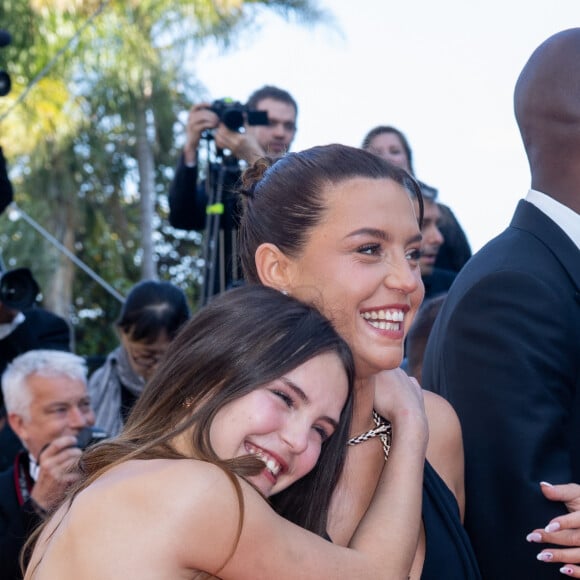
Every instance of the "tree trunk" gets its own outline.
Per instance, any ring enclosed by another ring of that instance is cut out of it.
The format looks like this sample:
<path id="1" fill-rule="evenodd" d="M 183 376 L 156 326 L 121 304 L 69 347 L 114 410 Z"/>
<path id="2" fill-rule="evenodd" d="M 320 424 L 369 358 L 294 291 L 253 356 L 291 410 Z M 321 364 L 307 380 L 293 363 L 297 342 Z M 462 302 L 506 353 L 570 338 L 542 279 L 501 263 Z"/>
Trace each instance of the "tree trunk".
<path id="1" fill-rule="evenodd" d="M 143 100 L 137 103 L 136 140 L 137 161 L 138 165 L 141 212 L 141 238 L 142 256 L 141 273 L 143 279 L 157 279 L 157 271 L 154 259 L 154 246 L 153 239 L 154 227 L 153 223 L 155 204 L 155 185 L 153 144 L 154 142 L 154 125 L 150 119 L 152 112 L 147 106 L 147 97 L 143 96 Z"/>

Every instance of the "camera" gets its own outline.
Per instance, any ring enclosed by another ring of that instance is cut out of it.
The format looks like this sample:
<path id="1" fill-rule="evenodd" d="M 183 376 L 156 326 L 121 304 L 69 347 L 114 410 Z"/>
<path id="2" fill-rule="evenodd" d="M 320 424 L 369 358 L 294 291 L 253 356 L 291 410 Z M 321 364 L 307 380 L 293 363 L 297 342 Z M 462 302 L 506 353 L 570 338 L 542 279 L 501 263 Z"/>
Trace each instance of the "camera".
<path id="1" fill-rule="evenodd" d="M 77 446 L 82 450 L 108 438 L 109 436 L 104 430 L 98 427 L 85 427 L 78 433 L 77 438 Z"/>
<path id="2" fill-rule="evenodd" d="M 229 98 L 222 98 L 214 101 L 209 108 L 212 111 L 217 115 L 221 122 L 225 124 L 231 131 L 239 131 L 244 125 L 246 121 L 248 125 L 269 125 L 268 115 L 266 111 L 250 110 L 239 102 Z"/>
<path id="3" fill-rule="evenodd" d="M 7 271 L 1 274 L 0 279 L 0 301 L 8 307 L 17 310 L 23 310 L 29 308 L 33 305 L 40 290 L 38 285 L 31 272 L 28 268 L 19 268 Z"/>

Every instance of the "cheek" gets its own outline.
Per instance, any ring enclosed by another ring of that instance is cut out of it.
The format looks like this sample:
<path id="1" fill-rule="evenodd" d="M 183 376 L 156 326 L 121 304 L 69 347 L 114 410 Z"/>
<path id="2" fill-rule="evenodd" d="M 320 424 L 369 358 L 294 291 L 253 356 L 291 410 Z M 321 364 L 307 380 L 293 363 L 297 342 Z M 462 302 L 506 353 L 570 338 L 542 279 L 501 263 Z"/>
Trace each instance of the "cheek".
<path id="1" fill-rule="evenodd" d="M 297 469 L 297 479 L 306 475 L 314 468 L 318 461 L 321 451 L 321 445 L 320 441 L 311 441 L 306 451 L 301 456 L 299 465 Z M 314 437 L 319 438 L 315 434 Z"/>

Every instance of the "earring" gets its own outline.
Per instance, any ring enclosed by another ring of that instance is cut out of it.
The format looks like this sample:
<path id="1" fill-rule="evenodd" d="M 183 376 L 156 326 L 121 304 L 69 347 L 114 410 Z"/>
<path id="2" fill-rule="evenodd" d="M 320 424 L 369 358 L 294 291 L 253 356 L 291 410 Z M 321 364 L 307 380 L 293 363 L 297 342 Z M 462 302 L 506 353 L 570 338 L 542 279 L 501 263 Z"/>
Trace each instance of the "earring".
<path id="1" fill-rule="evenodd" d="M 289 292 L 287 290 L 283 289 L 279 291 L 284 295 L 287 296 L 289 295 Z"/>

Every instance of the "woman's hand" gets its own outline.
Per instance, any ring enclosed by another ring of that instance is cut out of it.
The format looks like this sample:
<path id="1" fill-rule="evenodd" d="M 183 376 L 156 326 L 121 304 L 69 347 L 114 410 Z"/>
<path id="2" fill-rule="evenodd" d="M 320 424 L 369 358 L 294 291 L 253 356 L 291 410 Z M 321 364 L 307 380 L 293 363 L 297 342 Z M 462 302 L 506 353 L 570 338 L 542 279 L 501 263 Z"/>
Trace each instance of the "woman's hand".
<path id="1" fill-rule="evenodd" d="M 412 424 L 417 433 L 426 443 L 428 438 L 428 426 L 423 397 L 423 392 L 418 382 L 414 378 L 410 377 L 400 368 L 390 370 L 382 372 L 376 376 L 374 403 L 374 407 L 377 412 L 392 423 L 394 436 L 399 428 Z"/>
<path id="2" fill-rule="evenodd" d="M 580 485 L 574 483 L 559 485 L 552 485 L 542 481 L 541 489 L 546 498 L 550 500 L 563 502 L 571 513 L 552 519 L 544 529 L 535 529 L 525 538 L 530 542 L 555 544 L 564 548 L 548 548 L 541 551 L 537 557 L 541 561 L 554 563 L 558 562 L 566 564 L 559 569 L 562 574 L 575 578 L 580 578 Z"/>

